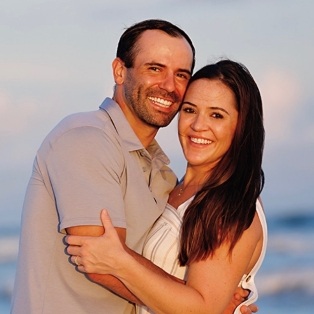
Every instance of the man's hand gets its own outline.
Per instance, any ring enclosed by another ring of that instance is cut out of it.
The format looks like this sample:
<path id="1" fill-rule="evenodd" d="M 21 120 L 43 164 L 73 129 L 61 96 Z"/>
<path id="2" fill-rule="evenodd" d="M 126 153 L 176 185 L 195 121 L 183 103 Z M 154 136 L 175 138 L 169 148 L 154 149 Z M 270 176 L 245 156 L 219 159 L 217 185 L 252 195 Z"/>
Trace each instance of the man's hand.
<path id="1" fill-rule="evenodd" d="M 245 290 L 242 288 L 238 287 L 235 292 L 233 298 L 230 302 L 228 306 L 223 313 L 224 314 L 233 314 L 237 306 L 238 306 L 247 299 L 248 295 L 249 295 L 249 291 Z M 257 313 L 258 311 L 258 307 L 254 304 L 250 304 L 252 305 L 244 305 L 240 307 L 240 312 L 243 314 L 248 314 Z"/>

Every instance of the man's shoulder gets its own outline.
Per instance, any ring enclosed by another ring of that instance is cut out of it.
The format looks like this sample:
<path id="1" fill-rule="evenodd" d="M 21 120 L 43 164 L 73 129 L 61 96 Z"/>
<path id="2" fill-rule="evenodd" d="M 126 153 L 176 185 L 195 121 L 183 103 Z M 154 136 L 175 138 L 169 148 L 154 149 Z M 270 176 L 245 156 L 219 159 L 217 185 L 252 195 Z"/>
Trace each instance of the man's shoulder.
<path id="1" fill-rule="evenodd" d="M 85 112 L 79 112 L 71 114 L 62 119 L 57 125 L 56 128 L 59 128 L 67 130 L 75 128 L 84 127 L 89 127 L 87 126 L 93 127 L 104 128 L 106 124 L 106 123 L 110 122 L 110 119 L 106 113 L 102 110 L 99 109 L 97 110 Z"/>
<path id="2" fill-rule="evenodd" d="M 109 116 L 102 110 L 98 109 L 93 111 L 85 112 L 80 112 L 71 114 L 62 119 L 48 134 L 41 145 L 41 149 L 48 151 L 56 145 L 82 145 L 86 142 L 91 144 L 93 142 L 96 146 L 99 141 L 103 141 L 104 137 L 112 140 L 116 142 L 117 134 Z"/>

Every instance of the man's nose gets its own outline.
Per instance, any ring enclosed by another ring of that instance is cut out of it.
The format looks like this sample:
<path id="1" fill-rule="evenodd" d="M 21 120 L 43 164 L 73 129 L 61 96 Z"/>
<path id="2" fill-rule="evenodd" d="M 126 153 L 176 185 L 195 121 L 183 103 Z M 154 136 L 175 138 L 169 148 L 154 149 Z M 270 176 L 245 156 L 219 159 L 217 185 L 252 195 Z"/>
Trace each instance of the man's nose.
<path id="1" fill-rule="evenodd" d="M 176 88 L 176 81 L 174 73 L 166 73 L 159 85 L 159 87 L 169 92 L 173 92 Z"/>

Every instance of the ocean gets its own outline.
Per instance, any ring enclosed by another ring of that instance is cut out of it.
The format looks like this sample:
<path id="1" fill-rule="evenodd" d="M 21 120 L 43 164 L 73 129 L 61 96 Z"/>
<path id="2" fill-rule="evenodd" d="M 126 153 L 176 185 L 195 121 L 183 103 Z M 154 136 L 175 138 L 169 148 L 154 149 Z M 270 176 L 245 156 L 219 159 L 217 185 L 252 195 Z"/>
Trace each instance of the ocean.
<path id="1" fill-rule="evenodd" d="M 310 314 L 314 313 L 314 209 L 302 210 L 289 211 L 276 215 L 268 216 L 269 240 L 268 247 L 265 260 L 256 279 L 259 292 L 259 298 L 257 302 L 260 314 Z M 10 311 L 10 300 L 12 293 L 18 247 L 19 223 L 4 224 L 0 222 L 0 314 L 8 314 Z"/>

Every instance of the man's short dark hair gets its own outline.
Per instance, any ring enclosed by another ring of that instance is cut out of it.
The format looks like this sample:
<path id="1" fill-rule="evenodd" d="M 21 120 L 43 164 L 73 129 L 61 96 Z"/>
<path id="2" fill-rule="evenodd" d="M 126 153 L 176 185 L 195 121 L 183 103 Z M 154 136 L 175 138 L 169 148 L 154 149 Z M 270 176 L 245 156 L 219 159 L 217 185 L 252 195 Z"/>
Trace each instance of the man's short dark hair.
<path id="1" fill-rule="evenodd" d="M 191 40 L 189 36 L 181 29 L 177 26 L 167 21 L 162 20 L 158 19 L 152 19 L 148 20 L 145 20 L 141 22 L 137 23 L 126 29 L 120 38 L 117 49 L 116 57 L 120 58 L 124 63 L 127 68 L 133 67 L 134 60 L 136 55 L 136 44 L 140 36 L 144 31 L 149 30 L 160 30 L 164 32 L 173 37 L 181 37 L 185 38 L 191 47 L 193 55 L 192 65 L 191 72 L 192 74 L 195 64 L 195 49 Z"/>

